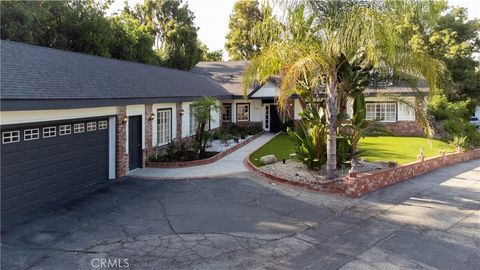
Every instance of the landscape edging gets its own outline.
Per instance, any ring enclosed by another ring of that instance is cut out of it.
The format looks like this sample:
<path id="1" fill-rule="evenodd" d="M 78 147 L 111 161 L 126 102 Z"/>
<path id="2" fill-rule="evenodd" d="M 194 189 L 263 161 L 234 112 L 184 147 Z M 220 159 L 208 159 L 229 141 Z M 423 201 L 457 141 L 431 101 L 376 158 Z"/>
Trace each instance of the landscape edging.
<path id="1" fill-rule="evenodd" d="M 250 156 L 245 159 L 244 163 L 246 167 L 256 174 L 274 181 L 298 187 L 306 188 L 311 190 L 345 195 L 350 197 L 357 198 L 362 196 L 368 193 L 393 184 L 398 183 L 434 170 L 466 161 L 480 158 L 480 147 L 466 152 L 456 152 L 428 158 L 392 168 L 387 168 L 377 171 L 366 173 L 360 173 L 355 176 L 348 176 L 325 182 L 302 182 L 283 178 L 263 171 L 259 169 L 249 160 Z"/>
<path id="2" fill-rule="evenodd" d="M 258 133 L 226 150 L 219 153 L 211 157 L 206 159 L 190 161 L 180 162 L 154 162 L 148 161 L 146 167 L 161 168 L 180 168 L 191 167 L 209 164 L 214 162 L 224 157 L 240 148 L 259 137 L 263 134 L 263 130 L 262 132 Z"/>

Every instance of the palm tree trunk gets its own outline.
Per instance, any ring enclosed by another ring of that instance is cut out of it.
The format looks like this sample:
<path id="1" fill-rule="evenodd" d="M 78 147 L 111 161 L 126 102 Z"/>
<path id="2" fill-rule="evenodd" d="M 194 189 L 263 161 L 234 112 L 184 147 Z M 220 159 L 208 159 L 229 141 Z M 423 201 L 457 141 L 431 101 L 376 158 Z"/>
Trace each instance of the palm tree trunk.
<path id="1" fill-rule="evenodd" d="M 327 78 L 327 82 L 326 91 L 327 95 L 326 106 L 326 113 L 327 135 L 327 161 L 326 165 L 327 175 L 327 179 L 333 179 L 337 177 L 337 173 L 336 138 L 336 122 L 338 106 L 337 105 L 337 72 L 334 66 L 330 71 Z"/>

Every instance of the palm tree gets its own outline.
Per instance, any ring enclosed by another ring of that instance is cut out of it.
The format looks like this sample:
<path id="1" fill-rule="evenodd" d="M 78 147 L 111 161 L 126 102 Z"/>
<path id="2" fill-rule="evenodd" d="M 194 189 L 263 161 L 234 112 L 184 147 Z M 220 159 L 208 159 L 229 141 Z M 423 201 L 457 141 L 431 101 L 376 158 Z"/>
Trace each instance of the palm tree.
<path id="1" fill-rule="evenodd" d="M 442 65 L 421 50 L 414 50 L 396 27 L 404 9 L 413 9 L 419 12 L 428 12 L 428 2 L 417 2 L 408 0 L 379 2 L 375 1 L 362 2 L 358 1 L 333 1 L 293 1 L 287 7 L 287 19 L 282 25 L 280 40 L 273 43 L 252 59 L 244 75 L 244 83 L 246 87 L 256 81 L 264 83 L 272 76 L 279 75 L 281 79 L 279 83 L 280 93 L 278 100 L 280 109 L 286 110 L 291 95 L 296 93 L 302 96 L 315 96 L 324 86 L 326 97 L 327 149 L 327 178 L 332 179 L 337 177 L 337 167 L 336 146 L 339 80 L 339 60 L 343 54 L 347 62 L 363 53 L 367 62 L 375 67 L 381 65 L 395 68 L 395 70 L 426 79 L 430 87 L 435 86 L 438 69 Z"/>

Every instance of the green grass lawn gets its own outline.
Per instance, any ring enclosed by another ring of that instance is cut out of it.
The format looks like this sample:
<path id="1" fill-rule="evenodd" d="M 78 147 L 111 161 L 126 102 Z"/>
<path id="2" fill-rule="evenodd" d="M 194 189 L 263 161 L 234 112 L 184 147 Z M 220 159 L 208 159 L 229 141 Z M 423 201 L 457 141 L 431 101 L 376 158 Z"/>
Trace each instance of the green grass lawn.
<path id="1" fill-rule="evenodd" d="M 429 157 L 438 155 L 440 150 L 453 151 L 454 147 L 442 141 L 436 140 L 430 140 L 420 137 L 403 137 L 383 136 L 365 137 L 359 142 L 359 147 L 362 152 L 360 156 L 370 162 L 383 161 L 396 161 L 400 164 L 404 164 L 410 162 L 415 161 L 421 147 L 423 147 L 425 156 Z M 258 159 L 262 156 L 272 154 L 276 155 L 277 159 L 281 160 L 284 158 L 288 159 L 290 153 L 294 153 L 294 143 L 289 139 L 288 135 L 285 133 L 279 135 L 265 145 L 250 156 L 250 161 L 257 166 L 263 166 Z"/>
<path id="2" fill-rule="evenodd" d="M 263 165 L 259 162 L 260 157 L 271 154 L 275 155 L 279 161 L 283 159 L 288 159 L 290 153 L 295 153 L 294 143 L 290 139 L 287 133 L 283 133 L 277 136 L 255 152 L 250 156 L 250 161 L 257 167 Z"/>

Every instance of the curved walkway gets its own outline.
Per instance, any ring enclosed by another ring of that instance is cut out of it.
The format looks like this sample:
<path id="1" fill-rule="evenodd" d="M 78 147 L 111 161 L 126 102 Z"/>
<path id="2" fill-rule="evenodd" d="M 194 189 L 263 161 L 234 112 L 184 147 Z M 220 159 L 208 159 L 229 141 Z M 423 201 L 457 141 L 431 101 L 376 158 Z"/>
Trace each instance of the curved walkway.
<path id="1" fill-rule="evenodd" d="M 129 173 L 129 176 L 144 178 L 165 179 L 201 178 L 219 176 L 230 175 L 249 171 L 243 162 L 250 154 L 272 139 L 277 134 L 269 133 L 265 133 L 256 139 L 226 156 L 213 163 L 198 166 L 183 168 L 145 168 L 137 169 Z"/>

